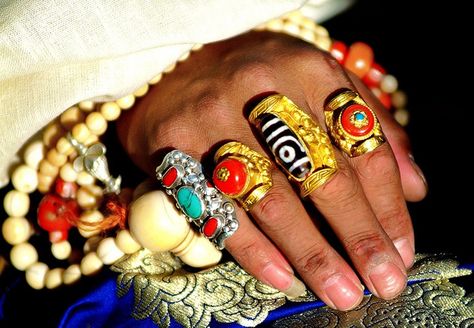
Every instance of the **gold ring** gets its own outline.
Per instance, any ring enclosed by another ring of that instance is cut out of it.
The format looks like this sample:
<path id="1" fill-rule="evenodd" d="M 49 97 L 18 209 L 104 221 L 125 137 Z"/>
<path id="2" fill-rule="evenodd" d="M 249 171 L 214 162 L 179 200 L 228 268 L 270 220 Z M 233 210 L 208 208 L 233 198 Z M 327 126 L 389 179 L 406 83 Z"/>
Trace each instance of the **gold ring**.
<path id="1" fill-rule="evenodd" d="M 325 107 L 325 118 L 327 127 L 334 143 L 343 151 L 351 157 L 355 157 L 374 150 L 386 141 L 379 122 L 374 112 L 371 110 L 358 93 L 347 89 L 340 92 L 330 99 Z"/>
<path id="2" fill-rule="evenodd" d="M 301 196 L 305 197 L 321 186 L 333 176 L 337 170 L 337 163 L 329 137 L 313 120 L 313 119 L 288 98 L 282 95 L 272 95 L 262 100 L 252 111 L 249 116 L 249 121 L 258 128 L 275 157 L 276 162 L 287 172 L 289 180 L 299 183 Z"/>
<path id="3" fill-rule="evenodd" d="M 272 164 L 269 159 L 239 142 L 228 142 L 219 148 L 215 154 L 214 159 L 217 164 L 213 173 L 213 180 L 214 184 L 220 191 L 228 196 L 237 200 L 243 207 L 247 211 L 265 196 L 272 186 L 271 169 Z"/>

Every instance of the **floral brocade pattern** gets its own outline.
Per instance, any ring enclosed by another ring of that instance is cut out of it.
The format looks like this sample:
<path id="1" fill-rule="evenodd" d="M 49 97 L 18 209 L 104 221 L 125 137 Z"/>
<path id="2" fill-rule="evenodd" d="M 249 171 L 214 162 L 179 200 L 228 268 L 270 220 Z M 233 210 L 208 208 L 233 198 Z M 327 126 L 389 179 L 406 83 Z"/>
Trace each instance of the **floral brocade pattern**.
<path id="1" fill-rule="evenodd" d="M 280 307 L 289 301 L 283 293 L 265 285 L 249 275 L 235 263 L 230 261 L 204 271 L 194 272 L 188 271 L 177 258 L 168 253 L 153 254 L 147 251 L 142 251 L 126 257 L 111 268 L 119 273 L 118 284 L 119 297 L 133 289 L 135 302 L 132 314 L 136 319 L 151 318 L 159 327 L 168 327 L 172 318 L 184 327 L 209 327 L 212 318 L 221 323 L 237 323 L 243 326 L 255 326 L 262 323 L 267 317 L 269 312 Z M 459 263 L 445 256 L 418 256 L 408 278 L 412 283 L 399 298 L 389 301 L 384 301 L 372 296 L 366 296 L 361 305 L 349 312 L 339 312 L 326 307 L 317 308 L 269 323 L 273 327 L 358 327 L 474 327 L 474 296 L 465 296 L 465 291 L 460 287 L 448 281 L 448 279 L 471 274 L 470 270 L 457 268 Z M 317 300 L 310 292 L 291 302 L 304 302 Z"/>

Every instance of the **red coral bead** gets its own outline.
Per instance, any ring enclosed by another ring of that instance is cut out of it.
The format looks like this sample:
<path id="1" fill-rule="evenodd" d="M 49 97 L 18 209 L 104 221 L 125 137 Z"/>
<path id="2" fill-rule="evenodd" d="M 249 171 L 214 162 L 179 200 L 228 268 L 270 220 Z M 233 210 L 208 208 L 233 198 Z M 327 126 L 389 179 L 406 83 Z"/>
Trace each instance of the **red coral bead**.
<path id="1" fill-rule="evenodd" d="M 373 63 L 373 53 L 372 48 L 368 45 L 362 42 L 357 42 L 352 44 L 350 48 L 344 65 L 347 69 L 355 74 L 360 78 L 363 78 L 369 71 Z"/>
<path id="2" fill-rule="evenodd" d="M 78 189 L 78 185 L 76 183 L 72 182 L 67 182 L 59 178 L 56 180 L 55 187 L 55 193 L 63 198 L 75 198 Z"/>
<path id="3" fill-rule="evenodd" d="M 215 186 L 221 191 L 229 196 L 233 196 L 237 195 L 243 191 L 245 187 L 247 179 L 247 173 L 246 166 L 240 161 L 234 158 L 229 158 L 220 162 L 216 167 L 213 174 L 213 181 Z"/>
<path id="4" fill-rule="evenodd" d="M 219 221 L 217 218 L 211 217 L 204 223 L 202 230 L 202 232 L 207 238 L 211 238 L 214 237 L 218 229 L 219 225 Z"/>
<path id="5" fill-rule="evenodd" d="M 338 41 L 334 41 L 331 46 L 330 52 L 333 57 L 341 64 L 343 64 L 346 58 L 348 49 L 346 45 L 342 42 Z"/>
<path id="6" fill-rule="evenodd" d="M 37 217 L 39 226 L 45 230 L 50 232 L 59 230 L 63 231 L 71 228 L 71 222 L 78 221 L 78 208 L 75 201 L 67 201 L 53 194 L 47 194 L 42 199 L 38 207 Z"/>
<path id="7" fill-rule="evenodd" d="M 174 167 L 170 167 L 166 172 L 163 177 L 162 180 L 163 185 L 167 188 L 171 187 L 176 180 L 178 176 L 178 172 L 176 168 Z"/>
<path id="8" fill-rule="evenodd" d="M 386 73 L 386 71 L 383 67 L 376 63 L 373 63 L 370 69 L 367 74 L 363 77 L 363 82 L 369 87 L 380 87 L 380 84 L 382 80 Z"/>
<path id="9" fill-rule="evenodd" d="M 361 137 L 367 135 L 371 133 L 374 127 L 375 123 L 375 118 L 371 111 L 367 107 L 357 104 L 353 104 L 344 109 L 341 115 L 340 121 L 343 128 L 346 132 L 353 136 L 357 137 Z"/>

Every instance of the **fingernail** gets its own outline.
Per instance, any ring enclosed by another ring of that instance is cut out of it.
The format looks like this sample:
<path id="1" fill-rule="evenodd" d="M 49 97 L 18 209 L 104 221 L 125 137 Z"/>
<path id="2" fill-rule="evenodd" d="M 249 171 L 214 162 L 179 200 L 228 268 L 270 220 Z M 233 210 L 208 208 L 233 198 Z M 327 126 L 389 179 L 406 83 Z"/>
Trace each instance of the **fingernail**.
<path id="1" fill-rule="evenodd" d="M 375 289 L 375 294 L 379 297 L 385 299 L 391 299 L 400 294 L 406 285 L 406 275 L 394 264 L 390 262 L 385 262 L 380 264 L 373 269 L 369 275 L 369 277 Z"/>
<path id="2" fill-rule="evenodd" d="M 400 238 L 396 240 L 395 239 L 394 244 L 398 251 L 407 269 L 411 267 L 413 265 L 414 259 L 414 250 L 407 238 Z"/>
<path id="3" fill-rule="evenodd" d="M 426 189 L 428 189 L 428 184 L 426 179 L 420 167 L 416 164 L 413 154 L 409 153 L 408 156 L 411 162 L 414 169 L 415 170 L 422 181 Z"/>
<path id="4" fill-rule="evenodd" d="M 325 287 L 325 292 L 332 304 L 336 309 L 345 311 L 352 309 L 360 303 L 362 299 L 363 295 L 363 289 L 362 285 L 358 286 L 351 280 L 341 273 L 333 274 L 326 282 Z"/>
<path id="5" fill-rule="evenodd" d="M 297 278 L 294 275 L 283 268 L 274 264 L 270 264 L 262 270 L 262 281 L 285 293 L 288 297 L 293 298 L 299 297 L 305 293 L 306 289 L 305 285 Z"/>

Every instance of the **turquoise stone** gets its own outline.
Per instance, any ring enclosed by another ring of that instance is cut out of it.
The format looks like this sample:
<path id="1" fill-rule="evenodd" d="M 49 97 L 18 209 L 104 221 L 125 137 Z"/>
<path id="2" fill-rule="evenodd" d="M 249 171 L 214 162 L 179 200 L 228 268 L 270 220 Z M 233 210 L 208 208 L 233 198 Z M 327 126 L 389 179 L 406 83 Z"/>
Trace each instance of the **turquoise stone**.
<path id="1" fill-rule="evenodd" d="M 194 189 L 190 187 L 181 187 L 177 192 L 177 200 L 180 207 L 186 215 L 192 219 L 196 219 L 200 218 L 203 212 L 203 206 L 200 200 Z"/>
<path id="2" fill-rule="evenodd" d="M 365 119 L 365 115 L 364 114 L 359 112 L 360 113 L 356 113 L 355 115 L 355 119 L 358 121 L 361 121 Z"/>

